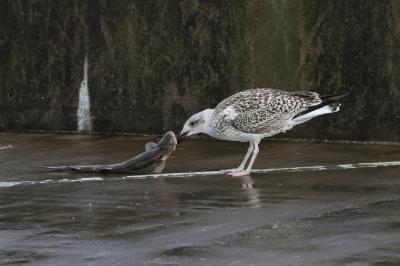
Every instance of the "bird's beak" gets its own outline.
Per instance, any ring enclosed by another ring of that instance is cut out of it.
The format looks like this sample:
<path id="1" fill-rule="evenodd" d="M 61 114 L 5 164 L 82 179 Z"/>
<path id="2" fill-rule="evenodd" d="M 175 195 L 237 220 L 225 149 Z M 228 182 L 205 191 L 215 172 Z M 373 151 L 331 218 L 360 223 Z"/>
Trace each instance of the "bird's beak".
<path id="1" fill-rule="evenodd" d="M 188 131 L 178 134 L 177 139 L 177 143 L 180 143 L 184 138 L 188 136 L 188 134 L 192 131 Z"/>

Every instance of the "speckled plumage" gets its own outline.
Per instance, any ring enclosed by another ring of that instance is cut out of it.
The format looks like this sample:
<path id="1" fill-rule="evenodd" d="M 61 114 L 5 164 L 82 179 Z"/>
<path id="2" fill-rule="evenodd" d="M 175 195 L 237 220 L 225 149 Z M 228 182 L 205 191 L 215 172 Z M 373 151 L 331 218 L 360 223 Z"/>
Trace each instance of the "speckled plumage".
<path id="1" fill-rule="evenodd" d="M 240 92 L 229 97 L 218 104 L 215 109 L 211 118 L 210 127 L 213 132 L 214 137 L 231 140 L 247 141 L 246 135 L 260 135 L 261 138 L 279 133 L 288 129 L 288 122 L 296 115 L 306 110 L 311 106 L 319 105 L 322 102 L 318 93 L 298 91 L 299 92 L 288 92 L 280 90 L 267 88 L 259 88 Z"/>
<path id="2" fill-rule="evenodd" d="M 295 126 L 306 122 L 315 117 L 325 114 L 333 113 L 339 111 L 340 107 L 339 100 L 346 95 L 333 95 L 320 97 L 318 93 L 301 91 L 293 92 L 288 92 L 280 90 L 265 88 L 260 88 L 243 91 L 229 97 L 218 104 L 215 109 L 207 109 L 193 115 L 186 121 L 179 136 L 180 140 L 188 136 L 203 133 L 218 139 L 233 141 L 249 142 L 249 148 L 243 160 L 238 168 L 228 170 L 227 173 L 233 176 L 249 175 L 259 151 L 259 144 L 262 139 L 290 129 Z"/>

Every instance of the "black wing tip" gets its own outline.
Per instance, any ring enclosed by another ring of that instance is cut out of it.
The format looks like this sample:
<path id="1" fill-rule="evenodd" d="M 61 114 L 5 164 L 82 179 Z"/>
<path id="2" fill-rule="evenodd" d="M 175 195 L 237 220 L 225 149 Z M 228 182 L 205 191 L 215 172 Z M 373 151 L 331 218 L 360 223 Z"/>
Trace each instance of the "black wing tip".
<path id="1" fill-rule="evenodd" d="M 318 97 L 323 101 L 320 104 L 308 107 L 308 109 L 300 113 L 295 116 L 296 117 L 300 116 L 315 110 L 321 108 L 325 106 L 329 106 L 335 110 L 334 112 L 340 111 L 339 110 L 340 105 L 340 100 L 350 95 L 350 93 L 345 93 L 347 94 L 337 95 L 326 95 Z"/>
<path id="2" fill-rule="evenodd" d="M 350 96 L 350 93 L 345 93 L 347 94 L 335 95 L 326 95 L 320 96 L 320 98 L 322 101 L 326 101 L 328 100 L 332 101 L 336 101 L 346 97 Z"/>

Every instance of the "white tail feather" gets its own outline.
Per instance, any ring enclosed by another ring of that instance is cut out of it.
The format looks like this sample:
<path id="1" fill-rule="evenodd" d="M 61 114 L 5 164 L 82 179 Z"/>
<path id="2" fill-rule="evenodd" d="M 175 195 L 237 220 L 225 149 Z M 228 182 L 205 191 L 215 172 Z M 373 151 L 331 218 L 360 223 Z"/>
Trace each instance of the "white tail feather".
<path id="1" fill-rule="evenodd" d="M 339 103 L 335 103 L 333 104 L 327 105 L 313 111 L 300 116 L 293 119 L 292 121 L 292 125 L 294 126 L 308 121 L 315 117 L 325 114 L 337 112 L 340 110 L 340 105 Z"/>

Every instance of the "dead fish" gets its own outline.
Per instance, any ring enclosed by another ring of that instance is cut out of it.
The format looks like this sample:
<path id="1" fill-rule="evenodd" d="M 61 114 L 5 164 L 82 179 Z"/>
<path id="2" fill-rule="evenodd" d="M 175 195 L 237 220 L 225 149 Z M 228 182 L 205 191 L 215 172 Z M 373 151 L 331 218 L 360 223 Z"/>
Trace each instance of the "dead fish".
<path id="1" fill-rule="evenodd" d="M 72 171 L 82 173 L 122 173 L 133 172 L 145 169 L 151 169 L 150 172 L 155 173 L 161 173 L 165 166 L 166 161 L 175 149 L 177 144 L 177 140 L 175 135 L 172 131 L 168 131 L 161 139 L 158 143 L 150 142 L 145 144 L 145 151 L 142 153 L 130 159 L 120 163 L 105 165 L 83 165 L 47 166 L 35 165 L 39 167 L 55 171 Z"/>

